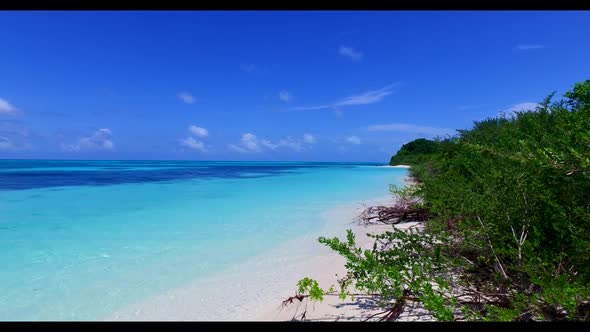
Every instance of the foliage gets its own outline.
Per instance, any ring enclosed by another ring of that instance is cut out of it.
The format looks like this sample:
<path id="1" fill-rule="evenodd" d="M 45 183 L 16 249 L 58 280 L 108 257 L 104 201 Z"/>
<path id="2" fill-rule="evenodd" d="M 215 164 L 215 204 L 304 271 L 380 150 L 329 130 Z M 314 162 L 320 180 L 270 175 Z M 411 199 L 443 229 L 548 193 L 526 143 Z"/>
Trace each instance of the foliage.
<path id="1" fill-rule="evenodd" d="M 309 294 L 310 299 L 319 301 L 323 301 L 323 298 L 325 291 L 319 287 L 318 281 L 308 278 L 304 278 L 299 281 L 297 285 L 298 285 L 298 293 L 301 294 L 305 294 L 305 293 Z"/>
<path id="2" fill-rule="evenodd" d="M 441 253 L 441 243 L 437 243 L 431 235 L 421 233 L 417 230 L 403 231 L 394 229 L 381 234 L 372 236 L 375 240 L 372 250 L 368 250 L 356 247 L 355 237 L 352 231 L 348 229 L 346 241 L 341 241 L 337 238 L 330 238 L 320 237 L 319 242 L 329 247 L 347 259 L 346 266 L 348 273 L 344 281 L 353 282 L 341 282 L 342 286 L 340 292 L 342 296 L 350 295 L 349 287 L 371 294 L 379 294 L 379 299 L 382 305 L 397 308 L 406 301 L 421 301 L 428 308 L 437 309 L 432 311 L 435 316 L 442 320 L 452 320 L 454 316 L 451 310 L 445 305 L 448 301 L 442 292 L 448 285 L 444 279 L 434 277 L 445 274 Z M 436 287 L 432 287 L 431 283 L 433 276 Z"/>
<path id="3" fill-rule="evenodd" d="M 521 112 L 476 122 L 471 130 L 459 130 L 457 136 L 435 141 L 421 139 L 405 144 L 391 160 L 392 164 L 406 163 L 412 165 L 411 174 L 421 182 L 411 192 L 393 188 L 393 193 L 418 197 L 431 216 L 422 232 L 405 232 L 394 230 L 375 237 L 375 248 L 367 251 L 355 247 L 354 236 L 349 232 L 347 242 L 323 238 L 319 240 L 347 259 L 348 279 L 355 288 L 381 297 L 384 305 L 393 308 L 403 300 L 411 299 L 420 303 L 438 319 L 531 320 L 589 319 L 590 285 L 590 80 L 576 84 L 573 89 L 564 94 L 564 99 L 554 102 L 552 93 L 533 111 Z"/>
<path id="4" fill-rule="evenodd" d="M 422 138 L 410 142 L 403 145 L 396 154 L 392 157 L 390 161 L 390 165 L 406 164 L 415 163 L 419 161 L 423 161 L 428 159 L 428 155 L 438 152 L 440 143 L 437 141 Z"/>

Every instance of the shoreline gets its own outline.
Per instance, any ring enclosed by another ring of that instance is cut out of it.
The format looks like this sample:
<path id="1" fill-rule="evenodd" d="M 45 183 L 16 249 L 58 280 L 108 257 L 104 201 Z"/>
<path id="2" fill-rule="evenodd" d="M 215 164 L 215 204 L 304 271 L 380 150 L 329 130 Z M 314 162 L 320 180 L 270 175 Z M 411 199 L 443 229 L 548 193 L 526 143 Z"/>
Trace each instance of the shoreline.
<path id="1" fill-rule="evenodd" d="M 377 167 L 394 168 L 401 168 L 408 169 L 412 167 L 409 165 L 405 165 L 401 164 L 399 165 L 389 165 L 377 166 Z"/>
<path id="2" fill-rule="evenodd" d="M 345 258 L 317 241 L 320 236 L 345 239 L 347 229 L 351 229 L 355 235 L 357 245 L 366 249 L 372 249 L 373 239 L 368 237 L 367 233 L 380 233 L 395 227 L 402 230 L 420 223 L 412 222 L 395 225 L 360 225 L 355 220 L 367 206 L 388 205 L 393 202 L 393 197 L 389 195 L 362 200 L 353 201 L 329 207 L 320 214 L 321 225 L 318 230 L 293 238 L 263 253 L 239 263 L 211 276 L 194 279 L 188 283 L 123 307 L 112 313 L 103 320 L 118 321 L 289 321 L 302 312 L 299 307 L 302 303 L 294 303 L 286 307 L 282 307 L 282 302 L 296 293 L 297 282 L 303 278 L 307 277 L 317 280 L 322 288 L 326 289 L 333 285 L 337 285 L 337 278 L 346 274 Z M 307 320 L 336 321 L 340 320 L 359 321 L 382 310 L 358 301 L 371 301 L 369 297 L 359 297 L 354 303 L 347 299 L 343 301 L 336 296 L 326 296 L 323 302 L 310 302 L 307 307 Z M 402 183 L 407 185 L 412 183 L 411 177 L 405 176 Z M 407 318 L 405 313 L 398 320 L 415 320 Z M 405 168 L 405 165 L 380 167 Z"/>
<path id="3" fill-rule="evenodd" d="M 362 321 L 384 310 L 372 305 L 373 301 L 370 296 L 356 296 L 353 301 L 348 297 L 344 300 L 339 299 L 338 296 L 325 296 L 323 302 L 312 302 L 306 299 L 302 302 L 295 301 L 285 307 L 281 306 L 281 302 L 294 295 L 296 290 L 296 283 L 293 283 L 289 292 L 285 292 L 282 298 L 277 298 L 277 303 L 266 305 L 254 320 L 259 321 L 289 321 L 299 317 L 306 310 L 306 321 Z M 299 279 L 306 277 L 317 280 L 321 288 L 327 289 L 333 284 L 337 290 L 337 279 L 346 275 L 345 258 L 328 248 L 324 248 L 330 250 L 325 255 L 313 257 L 299 274 Z M 366 233 L 381 233 L 392 228 L 405 229 L 419 225 L 417 221 L 394 225 L 382 225 L 374 224 L 365 226 L 355 224 L 342 229 L 339 234 L 325 234 L 326 237 L 338 236 L 340 240 L 346 239 L 346 229 L 351 229 L 355 236 L 356 246 L 365 249 L 372 249 L 374 239 L 368 237 Z M 411 318 L 415 314 L 412 309 L 401 314 L 398 320 L 403 321 L 416 320 Z M 379 201 L 368 205 L 380 205 L 385 202 Z M 423 315 L 419 315 L 418 320 L 425 320 Z"/>
<path id="4" fill-rule="evenodd" d="M 293 308 L 281 308 L 282 301 L 295 294 L 297 281 L 305 277 L 309 277 L 318 280 L 320 286 L 328 288 L 331 284 L 336 284 L 336 274 L 342 275 L 345 271 L 345 259 L 316 240 L 320 236 L 345 238 L 347 229 L 352 229 L 356 236 L 358 245 L 368 246 L 372 245 L 371 239 L 366 236 L 366 232 L 378 232 L 379 228 L 390 229 L 390 225 L 367 226 L 355 224 L 354 220 L 366 205 L 375 205 L 386 204 L 392 200 L 391 195 L 331 207 L 321 214 L 322 224 L 319 230 L 292 239 L 269 251 L 233 266 L 213 276 L 196 279 L 187 284 L 124 307 L 109 315 L 103 320 L 116 321 L 170 321 L 174 320 L 255 321 L 291 320 L 290 312 Z M 323 315 L 331 310 L 319 310 L 316 314 Z M 325 306 L 329 301 L 325 301 L 320 305 Z"/>

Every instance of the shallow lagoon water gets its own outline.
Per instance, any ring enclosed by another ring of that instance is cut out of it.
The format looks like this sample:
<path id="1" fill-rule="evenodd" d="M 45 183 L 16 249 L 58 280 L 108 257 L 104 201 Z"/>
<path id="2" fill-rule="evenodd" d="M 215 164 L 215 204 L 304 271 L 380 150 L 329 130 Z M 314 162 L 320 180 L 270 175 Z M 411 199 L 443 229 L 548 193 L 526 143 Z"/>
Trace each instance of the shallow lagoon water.
<path id="1" fill-rule="evenodd" d="M 99 320 L 127 305 L 197 279 L 212 276 L 235 264 L 270 250 L 288 240 L 322 228 L 320 214 L 331 207 L 387 195 L 389 184 L 400 184 L 407 173 L 406 169 L 384 168 L 372 163 L 228 162 L 156 161 L 74 161 L 2 160 L 0 164 L 0 261 L 3 267 L 0 273 L 0 320 Z"/>

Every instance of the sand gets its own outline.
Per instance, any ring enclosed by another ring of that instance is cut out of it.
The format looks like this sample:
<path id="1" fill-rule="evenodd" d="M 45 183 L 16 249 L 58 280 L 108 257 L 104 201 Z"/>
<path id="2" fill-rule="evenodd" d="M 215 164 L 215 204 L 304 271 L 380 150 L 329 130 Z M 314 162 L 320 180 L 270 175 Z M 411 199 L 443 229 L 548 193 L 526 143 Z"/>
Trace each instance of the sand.
<path id="1" fill-rule="evenodd" d="M 369 296 L 356 296 L 354 301 L 349 298 L 342 300 L 335 296 L 325 296 L 322 302 L 311 302 L 306 299 L 302 302 L 296 301 L 284 307 L 279 302 L 287 297 L 277 299 L 277 303 L 270 304 L 265 308 L 260 310 L 260 314 L 254 319 L 262 321 L 285 321 L 294 319 L 300 319 L 301 314 L 306 311 L 306 320 L 313 321 L 362 321 L 383 310 L 376 306 L 374 300 Z M 301 278 L 307 276 L 318 281 L 320 287 L 327 289 L 331 285 L 337 285 L 337 275 L 342 276 L 346 275 L 345 259 L 333 252 L 312 258 L 307 264 L 301 266 L 301 270 L 296 274 Z M 351 228 L 355 234 L 357 246 L 367 249 L 371 249 L 374 241 L 365 234 L 370 233 L 379 233 L 390 230 L 393 226 L 385 225 L 360 226 L 356 225 Z M 424 315 L 424 311 L 419 308 L 407 308 L 399 320 L 403 321 L 410 320 L 429 320 L 428 316 Z M 405 223 L 395 227 L 399 229 L 406 229 L 410 227 L 420 227 L 419 223 Z M 293 296 L 295 287 L 291 287 L 290 293 L 284 293 Z M 345 236 L 339 236 L 342 240 Z"/>
<path id="2" fill-rule="evenodd" d="M 388 225 L 360 226 L 353 221 L 366 205 L 391 204 L 392 197 L 384 197 L 356 204 L 336 207 L 325 212 L 322 216 L 325 223 L 320 231 L 307 234 L 286 243 L 272 251 L 239 264 L 214 277 L 198 279 L 191 283 L 126 307 L 109 316 L 105 320 L 158 321 L 279 321 L 290 320 L 301 311 L 303 303 L 298 306 L 296 303 L 282 308 L 282 301 L 295 294 L 297 281 L 305 277 L 316 279 L 326 290 L 331 284 L 336 284 L 337 275 L 345 275 L 344 258 L 318 242 L 317 238 L 321 236 L 345 238 L 347 229 L 352 229 L 356 236 L 358 245 L 368 248 L 372 246 L 372 242 L 365 233 L 378 233 L 393 227 Z M 335 296 L 327 296 L 322 303 L 308 303 L 307 320 L 360 320 L 377 311 L 369 297 L 357 297 L 353 303 L 349 300 L 342 301 Z M 396 227 L 405 229 L 417 223 L 407 223 Z"/>
<path id="3" fill-rule="evenodd" d="M 395 168 L 403 168 L 408 169 L 411 167 L 408 165 L 403 165 L 399 164 L 401 165 L 390 165 L 376 166 L 378 167 Z"/>

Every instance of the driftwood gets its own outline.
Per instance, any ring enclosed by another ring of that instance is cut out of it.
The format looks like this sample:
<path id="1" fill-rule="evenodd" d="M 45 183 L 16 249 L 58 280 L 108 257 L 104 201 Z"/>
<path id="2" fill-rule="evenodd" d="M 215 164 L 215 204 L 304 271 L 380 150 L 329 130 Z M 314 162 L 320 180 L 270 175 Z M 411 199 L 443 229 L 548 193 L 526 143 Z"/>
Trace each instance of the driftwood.
<path id="1" fill-rule="evenodd" d="M 419 207 L 419 202 L 410 199 L 408 200 L 397 200 L 392 206 L 372 206 L 365 208 L 363 212 L 357 217 L 357 221 L 362 224 L 372 224 L 377 223 L 390 224 L 394 224 L 417 221 L 424 221 L 428 218 L 427 211 L 423 208 Z"/>
<path id="2" fill-rule="evenodd" d="M 381 315 L 377 321 L 381 322 L 382 321 L 394 321 L 398 319 L 403 312 L 407 301 L 419 301 L 416 297 L 410 295 L 409 290 L 405 289 L 402 296 L 396 300 L 393 304 L 386 308 L 386 310 L 373 314 L 369 316 L 364 320 L 365 322 L 375 318 Z"/>

